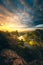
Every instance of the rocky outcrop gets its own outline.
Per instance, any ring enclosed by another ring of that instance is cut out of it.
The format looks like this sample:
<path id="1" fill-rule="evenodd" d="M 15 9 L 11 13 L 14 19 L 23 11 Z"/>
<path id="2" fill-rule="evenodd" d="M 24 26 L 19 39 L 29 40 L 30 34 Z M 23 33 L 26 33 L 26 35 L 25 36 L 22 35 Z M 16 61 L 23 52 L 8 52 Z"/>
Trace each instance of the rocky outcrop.
<path id="1" fill-rule="evenodd" d="M 26 61 L 24 61 L 24 59 L 17 55 L 16 52 L 13 51 L 9 49 L 5 49 L 1 51 L 0 56 L 0 65 L 27 65 Z"/>

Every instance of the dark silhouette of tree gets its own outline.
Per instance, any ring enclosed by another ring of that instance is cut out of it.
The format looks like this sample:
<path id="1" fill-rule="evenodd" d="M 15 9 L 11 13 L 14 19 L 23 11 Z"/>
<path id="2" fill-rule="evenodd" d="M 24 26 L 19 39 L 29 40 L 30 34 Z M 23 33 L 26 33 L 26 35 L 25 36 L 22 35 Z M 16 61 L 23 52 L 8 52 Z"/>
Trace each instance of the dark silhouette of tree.
<path id="1" fill-rule="evenodd" d="M 17 30 L 15 31 L 17 32 L 15 32 L 18 37 L 19 35 L 19 34 Z"/>
<path id="2" fill-rule="evenodd" d="M 19 45 L 24 46 L 24 42 L 22 38 L 19 43 Z"/>

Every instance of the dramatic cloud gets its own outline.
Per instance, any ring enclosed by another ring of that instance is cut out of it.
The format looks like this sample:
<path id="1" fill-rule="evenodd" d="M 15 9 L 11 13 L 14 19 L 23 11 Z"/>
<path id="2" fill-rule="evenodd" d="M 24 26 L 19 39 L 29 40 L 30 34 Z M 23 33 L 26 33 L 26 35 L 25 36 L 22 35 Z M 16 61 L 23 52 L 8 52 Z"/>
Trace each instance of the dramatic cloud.
<path id="1" fill-rule="evenodd" d="M 21 0 L 22 4 L 26 7 L 28 8 L 28 12 L 31 13 L 29 14 L 34 16 L 33 21 L 35 26 L 41 24 L 43 24 L 43 0 Z"/>
<path id="2" fill-rule="evenodd" d="M 35 28 L 33 27 L 37 28 L 39 26 L 40 29 L 40 25 L 42 25 L 43 25 L 43 0 L 0 0 L 0 27 L 5 26 L 12 28 L 17 28 L 15 27 L 22 28 Z M 43 26 L 41 26 L 42 28 Z"/>

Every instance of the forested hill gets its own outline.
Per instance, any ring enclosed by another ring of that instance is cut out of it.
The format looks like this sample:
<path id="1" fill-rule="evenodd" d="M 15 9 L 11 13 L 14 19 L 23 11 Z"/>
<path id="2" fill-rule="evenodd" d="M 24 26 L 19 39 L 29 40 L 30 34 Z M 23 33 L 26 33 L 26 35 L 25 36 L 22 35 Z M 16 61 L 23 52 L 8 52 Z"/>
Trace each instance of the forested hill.
<path id="1" fill-rule="evenodd" d="M 13 32 L 10 32 L 6 31 L 8 32 L 0 31 L 0 65 L 43 65 L 43 30 L 37 29 L 37 30 L 30 32 L 24 32 L 20 33 L 17 31 L 16 31 L 12 33 Z M 28 44 L 26 47 L 25 44 Z"/>

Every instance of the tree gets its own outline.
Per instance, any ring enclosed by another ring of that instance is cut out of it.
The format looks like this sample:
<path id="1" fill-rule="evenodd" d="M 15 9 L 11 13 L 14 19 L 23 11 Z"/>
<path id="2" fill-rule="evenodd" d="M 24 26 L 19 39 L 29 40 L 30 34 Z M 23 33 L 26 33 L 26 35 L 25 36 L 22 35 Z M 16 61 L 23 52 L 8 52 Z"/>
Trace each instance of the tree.
<path id="1" fill-rule="evenodd" d="M 24 46 L 24 42 L 22 38 L 19 45 Z"/>
<path id="2" fill-rule="evenodd" d="M 19 34 L 17 30 L 15 31 L 17 32 L 15 32 L 18 37 L 19 35 Z"/>

